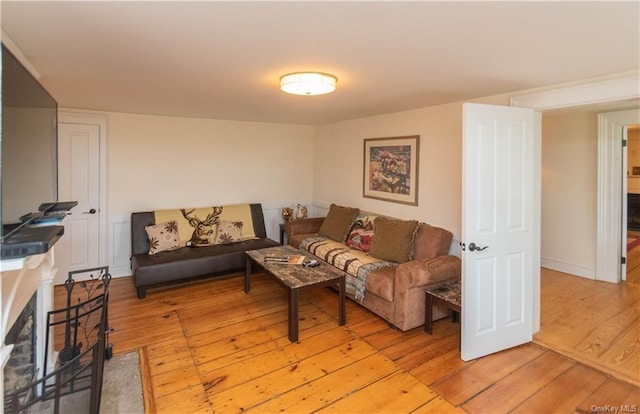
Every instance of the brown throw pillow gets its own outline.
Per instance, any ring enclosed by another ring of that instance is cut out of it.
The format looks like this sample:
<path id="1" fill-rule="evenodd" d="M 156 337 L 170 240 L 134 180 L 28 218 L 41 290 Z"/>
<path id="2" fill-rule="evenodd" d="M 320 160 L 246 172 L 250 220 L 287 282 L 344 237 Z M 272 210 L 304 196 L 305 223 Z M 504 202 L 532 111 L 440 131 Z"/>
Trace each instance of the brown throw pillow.
<path id="1" fill-rule="evenodd" d="M 394 262 L 403 263 L 412 260 L 413 252 L 413 242 L 419 223 L 415 220 L 402 220 L 379 217 L 375 221 L 375 234 L 370 253 L 373 257 Z"/>
<path id="2" fill-rule="evenodd" d="M 345 207 L 331 204 L 329 211 L 318 232 L 318 235 L 343 243 L 346 239 L 353 224 L 360 210 L 356 208 Z"/>

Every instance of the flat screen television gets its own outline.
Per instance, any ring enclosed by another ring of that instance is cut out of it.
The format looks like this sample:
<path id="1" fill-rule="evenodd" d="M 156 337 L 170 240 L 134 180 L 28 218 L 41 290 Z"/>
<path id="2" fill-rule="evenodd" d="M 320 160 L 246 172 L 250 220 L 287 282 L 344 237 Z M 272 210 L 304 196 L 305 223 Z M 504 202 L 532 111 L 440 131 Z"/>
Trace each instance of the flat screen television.
<path id="1" fill-rule="evenodd" d="M 54 203 L 58 201 L 57 173 L 57 102 L 6 47 L 2 44 L 2 77 L 1 92 L 2 106 L 1 111 L 2 124 L 0 136 L 1 147 L 0 151 L 1 198 L 2 236 L 5 236 L 19 225 L 21 217 L 29 213 L 38 211 L 39 206 L 44 203 Z"/>

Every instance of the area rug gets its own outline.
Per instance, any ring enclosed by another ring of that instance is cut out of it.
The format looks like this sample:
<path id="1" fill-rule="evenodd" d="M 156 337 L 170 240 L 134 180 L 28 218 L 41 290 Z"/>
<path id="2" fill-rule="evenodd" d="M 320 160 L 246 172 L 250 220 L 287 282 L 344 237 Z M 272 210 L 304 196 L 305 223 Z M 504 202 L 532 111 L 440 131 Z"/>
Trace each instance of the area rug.
<path id="1" fill-rule="evenodd" d="M 631 251 L 632 250 L 636 247 L 640 246 L 640 238 L 636 238 L 628 237 L 627 240 L 627 252 Z"/>
<path id="2" fill-rule="evenodd" d="M 110 360 L 105 359 L 100 414 L 119 414 L 123 413 L 132 414 L 145 414 L 142 386 L 139 351 L 138 350 L 113 356 Z"/>

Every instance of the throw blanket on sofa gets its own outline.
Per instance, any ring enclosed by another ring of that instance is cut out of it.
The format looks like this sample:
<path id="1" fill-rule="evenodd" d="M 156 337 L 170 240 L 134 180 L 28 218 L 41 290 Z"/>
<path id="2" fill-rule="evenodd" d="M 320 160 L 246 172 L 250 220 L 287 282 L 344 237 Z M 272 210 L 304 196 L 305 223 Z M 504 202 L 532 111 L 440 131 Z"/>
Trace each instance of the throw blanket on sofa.
<path id="1" fill-rule="evenodd" d="M 241 234 L 243 240 L 257 238 L 254 231 L 250 204 L 240 204 L 238 205 L 231 205 L 219 206 L 222 210 L 218 217 L 221 221 L 238 221 L 243 223 Z M 155 219 L 156 224 L 175 220 L 178 225 L 178 231 L 181 241 L 184 243 L 191 239 L 194 229 L 183 215 L 180 209 L 174 209 L 170 210 L 158 210 L 154 211 Z M 204 208 L 196 208 L 191 214 L 201 219 L 203 219 L 212 212 L 212 207 L 206 207 Z"/>
<path id="2" fill-rule="evenodd" d="M 372 271 L 379 268 L 389 266 L 396 266 L 397 263 L 381 260 L 371 256 L 359 250 L 351 249 L 344 244 L 332 240 L 321 236 L 315 236 L 303 240 L 300 245 L 300 250 L 305 250 L 311 253 L 337 268 L 345 272 L 348 276 L 345 281 L 346 289 L 346 293 L 350 295 L 360 302 L 364 300 L 367 275 Z"/>

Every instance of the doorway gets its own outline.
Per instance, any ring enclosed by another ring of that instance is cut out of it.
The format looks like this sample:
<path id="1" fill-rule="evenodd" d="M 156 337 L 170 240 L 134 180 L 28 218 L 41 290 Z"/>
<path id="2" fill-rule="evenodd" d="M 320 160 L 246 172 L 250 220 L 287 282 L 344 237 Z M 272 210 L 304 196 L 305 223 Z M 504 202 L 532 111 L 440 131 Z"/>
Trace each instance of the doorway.
<path id="1" fill-rule="evenodd" d="M 96 267 L 108 264 L 106 249 L 107 244 L 106 223 L 107 212 L 106 205 L 106 174 L 107 122 L 105 117 L 88 113 L 80 113 L 60 111 L 58 115 L 59 123 L 59 134 L 58 157 L 60 161 L 59 187 L 60 191 L 59 198 L 79 201 L 78 206 L 71 210 L 71 215 L 64 220 L 65 235 L 56 247 L 56 264 L 58 270 L 53 284 L 64 284 L 69 271 Z"/>
<path id="2" fill-rule="evenodd" d="M 626 166 L 626 187 L 626 192 L 623 188 L 623 197 L 627 196 L 623 201 L 623 207 L 627 207 L 623 214 L 624 224 L 626 221 L 626 235 L 623 233 L 623 247 L 626 253 L 626 271 L 623 279 L 628 283 L 640 285 L 640 124 L 631 124 L 627 126 Z"/>

